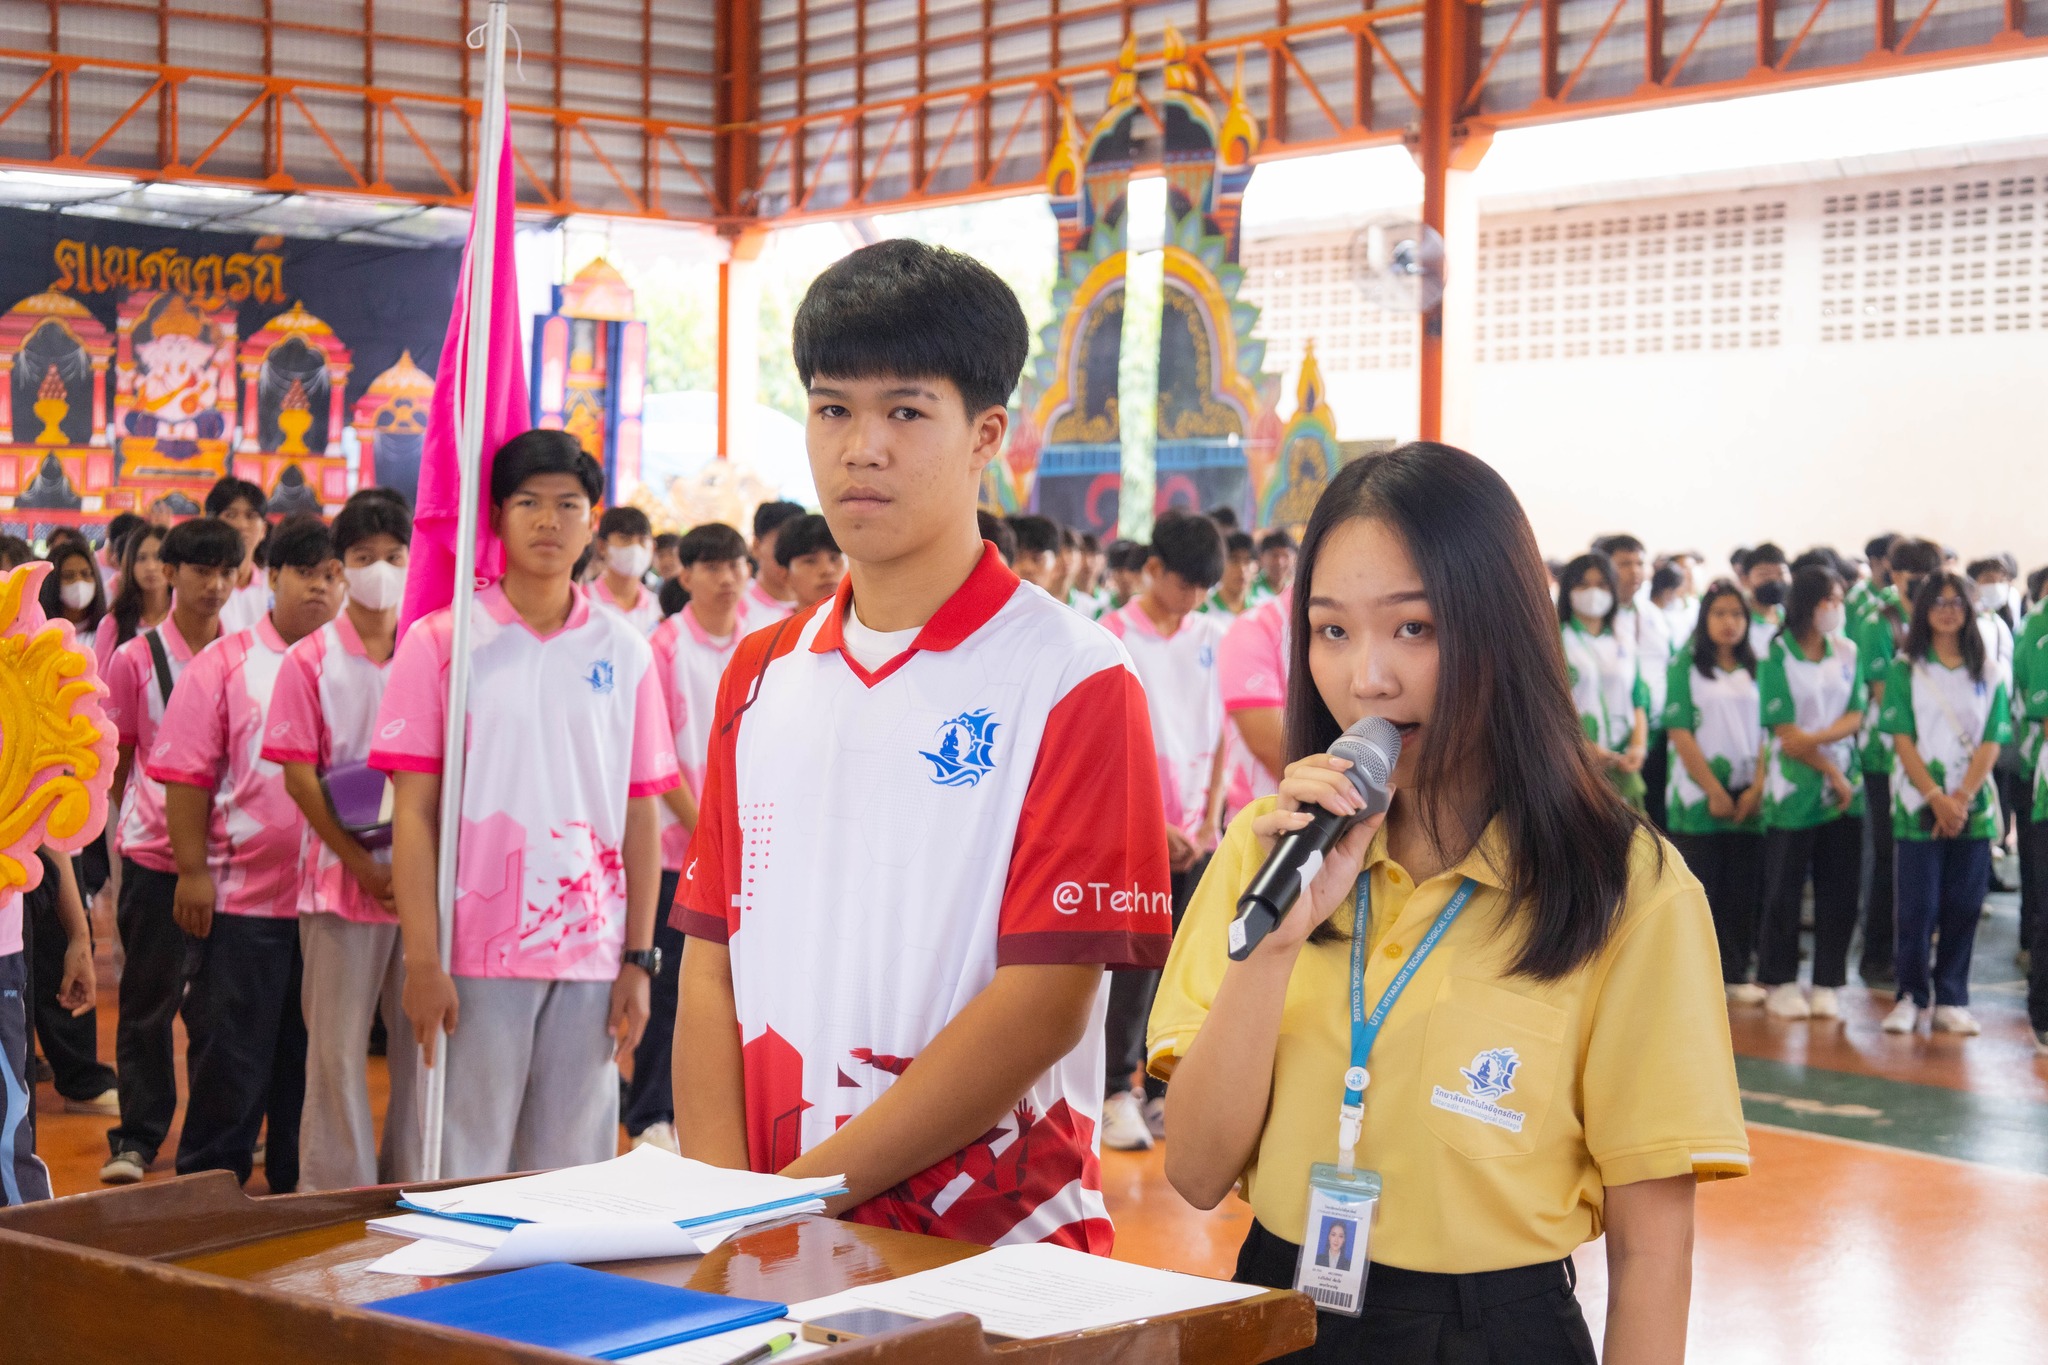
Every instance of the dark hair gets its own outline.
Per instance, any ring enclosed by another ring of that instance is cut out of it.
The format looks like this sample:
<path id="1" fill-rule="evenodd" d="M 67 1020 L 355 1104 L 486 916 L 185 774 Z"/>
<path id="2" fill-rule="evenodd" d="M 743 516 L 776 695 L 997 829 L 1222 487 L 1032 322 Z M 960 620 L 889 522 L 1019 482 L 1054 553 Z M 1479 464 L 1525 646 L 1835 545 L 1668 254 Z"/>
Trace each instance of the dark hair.
<path id="1" fill-rule="evenodd" d="M 1014 531 L 1004 518 L 984 508 L 977 508 L 977 519 L 981 538 L 993 544 L 1006 565 L 1014 564 L 1018 547 L 1017 538 Z"/>
<path id="2" fill-rule="evenodd" d="M 775 555 L 776 562 L 786 569 L 798 558 L 820 551 L 828 551 L 835 554 L 841 553 L 825 518 L 817 514 L 808 514 L 789 523 L 781 529 L 777 537 Z"/>
<path id="3" fill-rule="evenodd" d="M 1221 530 L 1227 533 L 1240 530 L 1240 522 L 1236 510 L 1227 505 L 1220 505 L 1209 510 L 1205 515 Z"/>
<path id="4" fill-rule="evenodd" d="M 678 538 L 675 548 L 680 563 L 686 568 L 701 563 L 711 563 L 748 559 L 749 553 L 746 541 L 735 528 L 721 522 L 710 522 L 695 527 L 688 534 Z"/>
<path id="5" fill-rule="evenodd" d="M 1167 570 L 1191 585 L 1204 590 L 1212 588 L 1220 581 L 1225 563 L 1225 546 L 1222 533 L 1213 519 L 1206 516 L 1162 516 L 1156 521 L 1148 558 L 1157 558 Z"/>
<path id="6" fill-rule="evenodd" d="M 1225 539 L 1225 552 L 1227 557 L 1245 556 L 1255 557 L 1257 552 L 1255 540 L 1250 534 L 1240 531 L 1233 531 Z"/>
<path id="7" fill-rule="evenodd" d="M 1593 550 L 1574 558 L 1563 567 L 1558 580 L 1560 589 L 1556 609 L 1560 626 L 1573 620 L 1575 612 L 1571 602 L 1571 593 L 1577 588 L 1588 569 L 1597 569 L 1606 580 L 1606 588 L 1612 600 L 1608 611 L 1602 619 L 1603 628 L 1611 631 L 1620 605 L 1617 575 L 1611 560 L 1604 552 Z"/>
<path id="8" fill-rule="evenodd" d="M 1060 525 L 1060 547 L 1062 552 L 1081 549 L 1080 535 L 1070 526 Z"/>
<path id="9" fill-rule="evenodd" d="M 1650 591 L 1653 599 L 1660 594 L 1678 589 L 1684 580 L 1680 571 L 1667 562 L 1653 572 L 1650 582 Z"/>
<path id="10" fill-rule="evenodd" d="M 1637 538 L 1627 534 L 1615 534 L 1595 539 L 1590 547 L 1610 557 L 1621 553 L 1628 552 L 1640 554 L 1646 553 L 1645 545 Z"/>
<path id="11" fill-rule="evenodd" d="M 2026 584 L 2028 596 L 2038 601 L 2048 589 L 2048 564 L 2035 569 L 2028 574 Z"/>
<path id="12" fill-rule="evenodd" d="M 31 546 L 22 538 L 11 535 L 0 535 L 0 571 L 9 571 L 36 558 Z"/>
<path id="13" fill-rule="evenodd" d="M 566 474 L 577 478 L 592 505 L 600 501 L 604 490 L 603 470 L 572 435 L 562 430 L 532 429 L 512 437 L 499 447 L 493 458 L 490 480 L 491 505 L 501 505 L 517 492 L 528 479 L 543 475 Z"/>
<path id="14" fill-rule="evenodd" d="M 631 506 L 614 506 L 607 509 L 601 514 L 597 529 L 597 538 L 604 539 L 614 535 L 624 535 L 630 537 L 650 537 L 654 534 L 651 521 L 646 513 L 639 508 Z"/>
<path id="15" fill-rule="evenodd" d="M 780 500 L 761 503 L 756 509 L 752 521 L 753 537 L 757 539 L 776 531 L 785 524 L 806 514 L 802 505 L 793 501 Z"/>
<path id="16" fill-rule="evenodd" d="M 252 482 L 232 476 L 220 478 L 209 490 L 204 501 L 204 513 L 210 517 L 222 517 L 237 501 L 246 501 L 259 516 L 263 514 L 266 498 L 261 488 Z"/>
<path id="17" fill-rule="evenodd" d="M 1879 559 L 1888 559 L 1892 546 L 1899 538 L 1896 533 L 1885 532 L 1872 538 L 1865 543 L 1864 550 L 1866 559 L 1873 562 Z"/>
<path id="18" fill-rule="evenodd" d="M 169 534 L 166 530 L 144 521 L 139 528 L 125 537 L 121 549 L 120 586 L 109 608 L 106 620 L 112 620 L 116 644 L 124 643 L 138 633 L 143 612 L 147 605 L 144 591 L 136 580 L 136 566 L 142 551 L 152 540 L 160 542 Z"/>
<path id="19" fill-rule="evenodd" d="M 147 524 L 146 519 L 133 512 L 125 511 L 114 516 L 106 525 L 104 543 L 118 558 L 121 551 L 121 543 L 139 527 Z"/>
<path id="20" fill-rule="evenodd" d="M 75 557 L 84 558 L 90 570 L 94 596 L 85 610 L 85 615 L 75 628 L 80 635 L 98 629 L 107 609 L 104 585 L 93 548 L 88 541 L 80 540 L 67 540 L 51 547 L 46 557 L 52 568 L 43 580 L 38 596 L 41 607 L 46 617 L 52 621 L 67 619 L 61 595 L 61 575 L 64 562 Z"/>
<path id="21" fill-rule="evenodd" d="M 905 239 L 891 239 L 854 251 L 821 273 L 807 290 L 793 324 L 793 352 L 799 379 L 808 388 L 817 376 L 859 380 L 880 377 L 946 379 L 960 391 L 968 418 L 1006 404 L 1019 379 L 1029 348 L 1029 327 L 1014 292 L 990 267 L 960 252 Z"/>
<path id="22" fill-rule="evenodd" d="M 1939 545 L 1923 539 L 1901 538 L 1894 542 L 1886 557 L 1889 570 L 1894 574 L 1925 575 L 1940 571 L 1943 565 L 1942 549 Z"/>
<path id="23" fill-rule="evenodd" d="M 2014 576 L 2003 557 L 1989 557 L 1971 561 L 1965 569 L 1966 576 L 1973 580 L 1986 573 L 1996 573 L 2010 577 Z"/>
<path id="24" fill-rule="evenodd" d="M 1607 943 L 1626 900 L 1633 840 L 1646 826 L 1597 767 L 1573 704 L 1536 541 L 1525 514 L 1505 480 L 1483 461 L 1451 446 L 1417 442 L 1343 466 L 1319 500 L 1307 524 L 1290 623 L 1286 733 L 1290 761 L 1327 750 L 1341 730 L 1316 688 L 1310 667 L 1309 602 L 1318 559 L 1330 534 L 1355 517 L 1380 519 L 1407 544 L 1436 620 L 1440 652 L 1430 738 L 1420 754 L 1416 789 L 1422 826 L 1433 849 L 1446 860 L 1463 851 L 1452 841 L 1476 837 L 1493 820 L 1501 826 L 1510 923 L 1519 921 L 1523 933 L 1512 971 L 1539 980 L 1557 980 L 1585 964 Z M 1470 772 L 1489 804 L 1478 830 L 1456 829 L 1449 781 Z"/>
<path id="25" fill-rule="evenodd" d="M 271 532 L 266 567 L 274 569 L 290 567 L 305 571 L 312 571 L 337 558 L 333 537 L 325 523 L 312 514 L 298 514 L 285 519 Z"/>
<path id="26" fill-rule="evenodd" d="M 1149 553 L 1144 545 L 1128 539 L 1119 539 L 1112 542 L 1106 551 L 1105 568 L 1126 572 L 1142 572 Z"/>
<path id="27" fill-rule="evenodd" d="M 1259 540 L 1258 549 L 1261 554 L 1280 549 L 1293 550 L 1297 548 L 1294 539 L 1290 533 L 1283 529 L 1277 529 L 1266 532 Z"/>
<path id="28" fill-rule="evenodd" d="M 682 610 L 690 602 L 690 594 L 682 585 L 679 577 L 663 580 L 657 594 L 658 605 L 664 617 L 671 616 Z"/>
<path id="29" fill-rule="evenodd" d="M 1008 525 L 1015 538 L 1017 553 L 1057 553 L 1060 548 L 1060 527 L 1049 518 L 1035 515 L 1017 515 L 1008 518 Z"/>
<path id="30" fill-rule="evenodd" d="M 1708 619 L 1709 609 L 1723 597 L 1733 597 L 1742 609 L 1746 627 L 1733 648 L 1734 656 L 1742 668 L 1754 677 L 1757 669 L 1757 663 L 1747 627 L 1749 612 L 1747 600 L 1740 587 L 1731 580 L 1723 578 L 1713 581 L 1702 595 L 1691 642 L 1695 668 L 1702 677 L 1711 679 L 1718 660 L 1718 647 L 1711 638 Z"/>
<path id="31" fill-rule="evenodd" d="M 158 556 L 168 571 L 186 565 L 218 569 L 239 569 L 246 557 L 240 534 L 231 526 L 213 516 L 182 521 L 165 533 Z"/>
<path id="32" fill-rule="evenodd" d="M 1781 547 L 1771 542 L 1765 542 L 1745 552 L 1741 561 L 1742 570 L 1746 574 L 1752 569 L 1760 565 L 1784 565 L 1788 563 L 1787 556 Z"/>
<path id="33" fill-rule="evenodd" d="M 411 513 L 399 497 L 364 497 L 359 494 L 351 497 L 335 517 L 331 529 L 332 543 L 335 556 L 343 556 L 356 544 L 381 534 L 390 535 L 402 545 L 409 545 L 413 526 Z"/>
<path id="34" fill-rule="evenodd" d="M 1783 622 L 1773 639 L 1783 639 L 1789 645 L 1812 627 L 1815 610 L 1835 591 L 1843 587 L 1842 581 L 1831 569 L 1815 564 L 1808 564 L 1793 573 L 1785 605 Z"/>
<path id="35" fill-rule="evenodd" d="M 1081 546 L 1084 552 L 1091 555 L 1101 552 L 1102 546 L 1098 537 L 1092 532 L 1082 532 L 1079 537 Z"/>
<path id="36" fill-rule="evenodd" d="M 1965 666 L 1973 679 L 1984 680 L 1986 654 L 1982 633 L 1976 626 L 1968 583 L 1958 573 L 1939 571 L 1929 576 L 1921 585 L 1914 599 L 1911 621 L 1901 648 L 1905 657 L 1921 662 L 1930 656 L 1933 646 L 1931 611 L 1944 589 L 1952 589 L 1961 598 L 1965 620 L 1958 632 L 1958 644 Z"/>
<path id="37" fill-rule="evenodd" d="M 665 550 L 673 552 L 680 547 L 681 537 L 678 533 L 670 532 L 664 532 L 655 535 L 653 541 L 653 549 L 657 554 Z"/>

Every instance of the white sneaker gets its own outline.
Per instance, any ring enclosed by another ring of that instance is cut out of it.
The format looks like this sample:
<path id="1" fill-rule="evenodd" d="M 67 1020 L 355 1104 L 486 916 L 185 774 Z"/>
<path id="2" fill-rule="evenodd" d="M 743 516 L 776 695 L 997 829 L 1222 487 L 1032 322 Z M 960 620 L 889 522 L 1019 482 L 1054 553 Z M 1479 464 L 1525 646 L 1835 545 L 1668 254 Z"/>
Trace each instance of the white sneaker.
<path id="1" fill-rule="evenodd" d="M 1104 1103 L 1101 1136 L 1102 1146 L 1121 1151 L 1144 1151 L 1152 1148 L 1153 1141 L 1136 1094 L 1124 1092 L 1106 1098 Z"/>
<path id="2" fill-rule="evenodd" d="M 1900 998 L 1883 1021 L 1881 1026 L 1884 1032 L 1895 1034 L 1907 1034 L 1913 1032 L 1918 1022 L 1918 1008 L 1910 998 Z"/>
<path id="3" fill-rule="evenodd" d="M 1831 988 L 1822 988 L 1816 987 L 1812 992 L 1810 1004 L 1810 1016 L 1816 1019 L 1838 1019 L 1840 1015 L 1836 989 Z"/>
<path id="4" fill-rule="evenodd" d="M 147 1167 L 139 1153 L 131 1150 L 124 1150 L 114 1154 L 102 1168 L 99 1174 L 100 1182 L 112 1185 L 126 1185 L 142 1182 L 147 1172 Z"/>
<path id="5" fill-rule="evenodd" d="M 679 1156 L 679 1141 L 673 1124 L 662 1122 L 653 1124 L 632 1139 L 631 1147 L 653 1146 Z"/>
<path id="6" fill-rule="evenodd" d="M 1763 1004 L 1770 994 L 1765 988 L 1753 983 L 1732 983 L 1724 987 L 1728 1003 L 1746 1006 L 1754 1006 Z"/>
<path id="7" fill-rule="evenodd" d="M 1145 1102 L 1142 1110 L 1147 1129 L 1156 1141 L 1163 1140 L 1166 1135 L 1165 1105 L 1163 1096 L 1156 1098 L 1148 1098 Z"/>
<path id="8" fill-rule="evenodd" d="M 1965 1006 L 1937 1006 L 1934 1010 L 1932 1027 L 1934 1031 L 1973 1037 L 1981 1033 L 1981 1027 Z"/>
<path id="9" fill-rule="evenodd" d="M 62 1107 L 64 1112 L 87 1114 L 108 1117 L 119 1117 L 118 1091 L 111 1087 L 96 1096 L 85 1099 L 65 1099 Z"/>
<path id="10" fill-rule="evenodd" d="M 1768 1014 L 1774 1017 L 1789 1020 L 1797 1020 L 1810 1018 L 1811 1009 L 1797 982 L 1787 982 L 1770 988 L 1765 1005 Z"/>

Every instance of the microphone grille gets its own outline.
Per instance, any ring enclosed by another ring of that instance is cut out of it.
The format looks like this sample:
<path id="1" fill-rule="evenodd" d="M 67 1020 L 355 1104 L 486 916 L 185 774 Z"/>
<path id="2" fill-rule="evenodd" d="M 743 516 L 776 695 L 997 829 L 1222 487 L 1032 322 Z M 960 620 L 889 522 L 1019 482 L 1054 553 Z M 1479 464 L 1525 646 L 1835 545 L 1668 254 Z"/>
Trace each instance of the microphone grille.
<path id="1" fill-rule="evenodd" d="M 1398 729 L 1384 717 L 1366 717 L 1348 729 L 1329 749 L 1331 755 L 1351 761 L 1353 767 L 1350 774 L 1363 791 L 1367 785 L 1384 793 L 1399 758 L 1401 739 Z"/>

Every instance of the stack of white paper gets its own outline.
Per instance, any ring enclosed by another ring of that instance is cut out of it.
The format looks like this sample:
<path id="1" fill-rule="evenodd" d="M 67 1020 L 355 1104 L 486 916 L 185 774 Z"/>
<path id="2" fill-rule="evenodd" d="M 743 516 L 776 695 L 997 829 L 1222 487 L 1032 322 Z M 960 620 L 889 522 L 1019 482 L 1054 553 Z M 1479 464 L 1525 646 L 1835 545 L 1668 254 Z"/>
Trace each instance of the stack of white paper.
<path id="1" fill-rule="evenodd" d="M 796 1214 L 822 1211 L 826 1199 L 845 1191 L 841 1176 L 802 1180 L 715 1167 L 682 1158 L 650 1145 L 609 1161 L 476 1186 L 406 1193 L 399 1203 L 409 1213 L 370 1222 L 371 1229 L 415 1240 L 367 1267 L 379 1273 L 430 1276 L 513 1269 L 550 1262 L 588 1262 L 702 1254 L 740 1229 Z"/>

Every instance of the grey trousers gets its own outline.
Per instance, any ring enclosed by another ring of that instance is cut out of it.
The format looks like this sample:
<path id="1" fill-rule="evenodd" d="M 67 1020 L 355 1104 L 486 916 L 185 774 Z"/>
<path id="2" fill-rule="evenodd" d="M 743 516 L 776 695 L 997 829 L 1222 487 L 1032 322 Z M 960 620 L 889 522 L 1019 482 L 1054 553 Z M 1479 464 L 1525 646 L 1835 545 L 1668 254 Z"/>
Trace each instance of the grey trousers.
<path id="1" fill-rule="evenodd" d="M 607 1026 L 612 983 L 456 977 L 460 1012 L 455 1033 L 445 1041 L 447 1074 L 441 1174 L 446 1180 L 591 1163 L 618 1155 L 619 1079 Z"/>
<path id="2" fill-rule="evenodd" d="M 300 1133 L 300 1192 L 417 1181 L 421 1170 L 418 1071 L 418 1050 L 402 1011 L 403 959 L 397 922 L 354 922 L 330 913 L 303 914 L 298 921 L 303 967 L 301 1006 L 308 1035 L 305 1094 Z M 373 1018 L 380 1013 L 386 1026 L 390 1094 L 381 1146 L 377 1141 L 366 1079 L 367 1047 Z"/>

